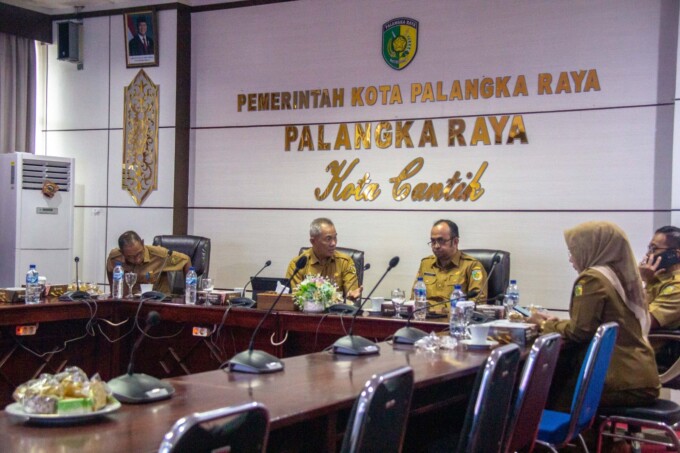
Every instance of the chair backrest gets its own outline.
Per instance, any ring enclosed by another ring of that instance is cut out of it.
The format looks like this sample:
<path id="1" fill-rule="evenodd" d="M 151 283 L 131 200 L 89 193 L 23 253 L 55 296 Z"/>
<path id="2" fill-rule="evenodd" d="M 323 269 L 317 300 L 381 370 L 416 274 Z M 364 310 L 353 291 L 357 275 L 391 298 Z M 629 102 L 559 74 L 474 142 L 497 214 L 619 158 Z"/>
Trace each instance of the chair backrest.
<path id="1" fill-rule="evenodd" d="M 342 445 L 341 452 L 400 452 L 402 448 L 413 389 L 414 375 L 411 367 L 402 367 L 379 375 L 374 375 L 366 384 L 363 390 L 356 400 L 349 418 Z"/>
<path id="2" fill-rule="evenodd" d="M 680 389 L 680 329 L 656 329 L 649 332 L 648 337 L 656 351 L 657 365 L 659 372 L 659 378 L 663 387 L 675 389 Z M 660 343 L 657 350 L 657 342 Z"/>
<path id="3" fill-rule="evenodd" d="M 503 444 L 506 452 L 523 451 L 532 451 L 538 431 L 541 418 L 548 396 L 562 342 L 559 334 L 551 332 L 536 339 L 530 351 L 529 356 L 524 365 L 519 382 L 516 399 L 510 413 Z"/>
<path id="4" fill-rule="evenodd" d="M 590 344 L 580 370 L 572 401 L 570 423 L 566 441 L 568 441 L 590 426 L 596 415 L 604 386 L 606 376 L 618 333 L 618 323 L 610 322 L 602 325 L 598 328 Z"/>
<path id="5" fill-rule="evenodd" d="M 487 298 L 492 298 L 505 293 L 507 287 L 509 283 L 510 271 L 510 253 L 502 250 L 482 249 L 469 249 L 460 251 L 471 256 L 478 260 L 485 268 L 487 275 L 490 274 L 494 260 L 499 260 L 488 282 L 488 289 Z"/>
<path id="6" fill-rule="evenodd" d="M 196 413 L 178 420 L 173 427 L 165 436 L 159 448 L 158 453 L 174 453 L 189 452 L 196 453 L 211 452 L 222 448 L 228 451 L 254 453 L 265 452 L 269 430 L 269 415 L 267 410 L 261 403 L 253 402 L 237 406 L 222 408 L 200 413 Z"/>
<path id="7" fill-rule="evenodd" d="M 508 344 L 495 349 L 490 354 L 484 366 L 478 373 L 471 399 L 468 405 L 465 419 L 458 446 L 457 452 L 498 452 L 502 451 L 503 436 L 520 359 L 520 350 L 516 344 Z"/>
<path id="8" fill-rule="evenodd" d="M 364 252 L 360 250 L 349 248 L 340 247 L 336 247 L 337 251 L 344 253 L 348 255 L 353 259 L 356 269 L 359 286 L 363 285 L 364 267 Z M 299 253 L 300 255 L 310 247 L 301 247 Z"/>
<path id="9" fill-rule="evenodd" d="M 205 276 L 206 278 L 209 274 L 211 243 L 209 238 L 199 236 L 185 235 L 160 235 L 154 237 L 153 245 L 165 247 L 167 249 L 183 253 L 189 256 L 199 278 Z"/>

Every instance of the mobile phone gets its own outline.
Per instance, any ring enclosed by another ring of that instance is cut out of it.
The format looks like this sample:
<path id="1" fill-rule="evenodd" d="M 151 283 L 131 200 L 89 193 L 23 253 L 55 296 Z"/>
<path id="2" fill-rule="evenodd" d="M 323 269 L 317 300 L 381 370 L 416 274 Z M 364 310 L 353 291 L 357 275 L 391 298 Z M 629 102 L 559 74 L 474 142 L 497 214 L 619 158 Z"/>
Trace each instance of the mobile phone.
<path id="1" fill-rule="evenodd" d="M 676 264 L 680 263 L 680 256 L 679 258 L 678 253 L 676 249 L 671 249 L 663 252 L 657 255 L 655 255 L 655 259 L 661 256 L 661 260 L 658 269 L 664 269 L 668 270 L 672 266 Z"/>
<path id="2" fill-rule="evenodd" d="M 514 306 L 513 309 L 521 314 L 525 317 L 530 317 L 531 313 L 530 312 L 527 308 L 517 305 L 518 306 Z"/>

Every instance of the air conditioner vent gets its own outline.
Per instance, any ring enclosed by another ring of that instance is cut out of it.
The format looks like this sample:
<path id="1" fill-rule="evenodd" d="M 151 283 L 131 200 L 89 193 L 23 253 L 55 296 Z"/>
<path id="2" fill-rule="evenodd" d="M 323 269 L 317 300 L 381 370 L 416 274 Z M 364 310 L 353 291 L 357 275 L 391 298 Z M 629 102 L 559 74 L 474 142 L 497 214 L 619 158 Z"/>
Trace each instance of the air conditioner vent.
<path id="1" fill-rule="evenodd" d="M 22 170 L 22 189 L 29 190 L 41 190 L 46 179 L 50 180 L 59 186 L 59 190 L 67 192 L 70 191 L 71 173 L 71 166 L 70 162 L 62 162 L 42 160 L 36 160 L 24 159 Z"/>

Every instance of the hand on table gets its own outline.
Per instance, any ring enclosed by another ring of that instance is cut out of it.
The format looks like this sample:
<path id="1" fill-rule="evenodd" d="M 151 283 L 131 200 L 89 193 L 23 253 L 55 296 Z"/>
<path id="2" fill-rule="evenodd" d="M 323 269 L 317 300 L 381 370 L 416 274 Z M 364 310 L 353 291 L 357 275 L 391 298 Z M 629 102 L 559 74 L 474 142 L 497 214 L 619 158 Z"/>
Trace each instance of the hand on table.
<path id="1" fill-rule="evenodd" d="M 354 290 L 348 292 L 347 295 L 347 299 L 352 300 L 357 300 L 360 298 L 362 290 L 363 290 L 363 286 L 360 286 Z"/>

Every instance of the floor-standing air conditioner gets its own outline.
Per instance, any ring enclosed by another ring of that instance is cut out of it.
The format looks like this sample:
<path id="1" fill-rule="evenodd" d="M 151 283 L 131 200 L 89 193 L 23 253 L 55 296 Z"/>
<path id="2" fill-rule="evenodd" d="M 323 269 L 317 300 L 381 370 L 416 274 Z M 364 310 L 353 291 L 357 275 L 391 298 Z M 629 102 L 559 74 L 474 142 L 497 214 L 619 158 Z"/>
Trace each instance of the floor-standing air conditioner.
<path id="1" fill-rule="evenodd" d="M 27 153 L 16 152 L 7 154 L 0 154 L 0 201 L 2 208 L 0 215 L 0 286 L 19 286 L 25 282 L 25 275 L 30 264 L 35 264 L 40 275 L 46 277 L 48 282 L 55 284 L 71 283 L 74 270 L 73 257 L 74 195 L 74 159 L 48 156 L 38 156 Z M 55 184 L 58 189 L 50 198 L 50 189 L 55 190 Z"/>

